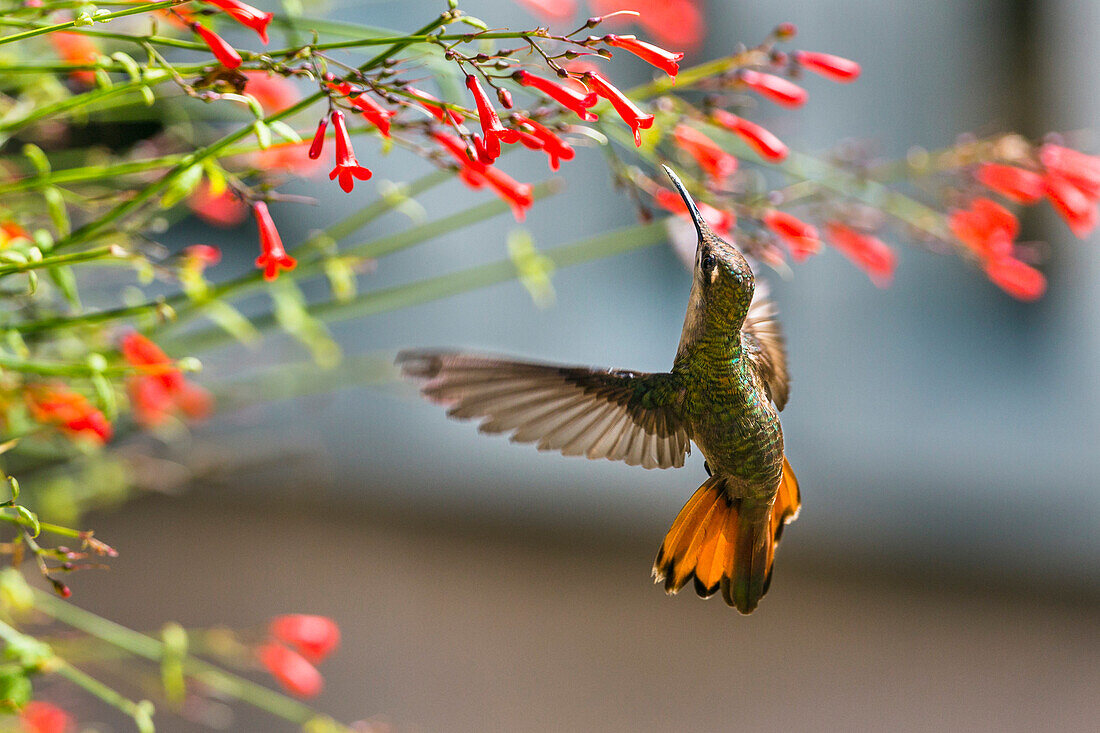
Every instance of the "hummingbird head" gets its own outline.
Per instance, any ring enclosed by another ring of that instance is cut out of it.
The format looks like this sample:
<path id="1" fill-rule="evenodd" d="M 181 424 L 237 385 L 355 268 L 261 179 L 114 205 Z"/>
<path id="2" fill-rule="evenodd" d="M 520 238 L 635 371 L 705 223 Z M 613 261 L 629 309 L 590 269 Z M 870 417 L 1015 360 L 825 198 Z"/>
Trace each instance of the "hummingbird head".
<path id="1" fill-rule="evenodd" d="M 729 322 L 734 328 L 740 328 L 752 300 L 755 284 L 753 272 L 742 253 L 732 244 L 725 241 L 713 233 L 680 179 L 668 166 L 663 166 L 685 203 L 698 233 L 698 243 L 694 266 L 694 279 L 691 299 L 710 315 Z"/>

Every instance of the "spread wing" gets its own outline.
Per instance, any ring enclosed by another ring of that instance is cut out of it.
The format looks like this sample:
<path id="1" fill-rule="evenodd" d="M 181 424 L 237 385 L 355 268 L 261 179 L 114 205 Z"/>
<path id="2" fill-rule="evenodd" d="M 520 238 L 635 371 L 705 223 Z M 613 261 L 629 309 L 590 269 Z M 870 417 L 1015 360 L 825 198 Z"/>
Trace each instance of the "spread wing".
<path id="1" fill-rule="evenodd" d="M 675 376 L 667 373 L 655 374 L 534 363 L 482 355 L 437 351 L 403 351 L 395 360 L 406 376 L 421 382 L 421 392 L 430 400 L 448 406 L 448 416 L 460 419 L 482 418 L 478 430 L 487 433 L 508 433 L 515 442 L 535 442 L 540 450 L 557 450 L 566 455 L 581 455 L 591 459 L 605 458 L 650 468 L 682 467 L 690 448 L 690 436 L 677 408 L 682 393 Z"/>
<path id="2" fill-rule="evenodd" d="M 752 302 L 742 328 L 742 342 L 746 353 L 756 366 L 765 383 L 769 395 L 779 410 L 783 409 L 789 397 L 789 380 L 786 361 L 785 345 L 781 327 L 777 319 L 777 308 L 759 289 Z"/>

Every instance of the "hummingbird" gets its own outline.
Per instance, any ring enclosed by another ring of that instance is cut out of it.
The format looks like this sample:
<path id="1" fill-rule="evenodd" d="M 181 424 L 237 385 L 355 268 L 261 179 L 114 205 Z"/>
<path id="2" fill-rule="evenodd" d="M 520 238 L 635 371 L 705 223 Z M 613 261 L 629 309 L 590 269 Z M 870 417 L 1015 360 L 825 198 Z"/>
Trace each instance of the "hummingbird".
<path id="1" fill-rule="evenodd" d="M 788 400 L 789 386 L 784 341 L 773 304 L 757 291 L 752 268 L 737 247 L 713 234 L 679 177 L 668 166 L 663 167 L 686 204 L 698 236 L 692 283 L 681 339 L 670 372 L 656 373 L 562 365 L 451 351 L 411 350 L 399 352 L 396 361 L 404 376 L 419 382 L 423 396 L 447 407 L 450 418 L 479 420 L 481 433 L 510 434 L 513 442 L 536 443 L 538 449 L 653 468 L 683 467 L 693 441 L 704 456 L 708 477 L 682 508 L 662 542 L 653 565 L 653 576 L 671 596 L 691 581 L 698 596 L 708 598 L 720 591 L 724 601 L 744 615 L 752 612 L 769 588 L 775 552 L 784 526 L 796 518 L 801 504 L 798 482 L 786 458 L 779 414 Z"/>

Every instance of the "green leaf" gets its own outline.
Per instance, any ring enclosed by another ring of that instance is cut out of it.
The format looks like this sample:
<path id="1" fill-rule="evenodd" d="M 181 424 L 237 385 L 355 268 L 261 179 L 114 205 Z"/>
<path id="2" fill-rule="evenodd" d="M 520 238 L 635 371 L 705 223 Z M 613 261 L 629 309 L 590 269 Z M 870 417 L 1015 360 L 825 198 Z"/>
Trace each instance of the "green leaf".
<path id="1" fill-rule="evenodd" d="M 7 615 L 29 611 L 34 605 L 34 599 L 33 592 L 22 573 L 14 567 L 7 567 L 0 571 L 0 608 Z"/>
<path id="2" fill-rule="evenodd" d="M 246 344 L 250 344 L 260 340 L 260 333 L 251 322 L 232 306 L 223 301 L 212 301 L 202 306 L 202 313 L 212 321 L 240 342 Z"/>
<path id="3" fill-rule="evenodd" d="M 302 139 L 295 129 L 284 122 L 276 120 L 268 124 L 271 129 L 282 138 L 290 142 L 297 143 L 301 143 Z"/>
<path id="4" fill-rule="evenodd" d="M 164 643 L 161 664 L 161 677 L 166 696 L 171 703 L 178 705 L 182 703 L 186 696 L 186 682 L 184 674 L 183 661 L 187 653 L 188 645 L 188 637 L 186 631 L 179 624 L 169 622 L 162 628 L 161 637 Z"/>
<path id="5" fill-rule="evenodd" d="M 31 701 L 33 693 L 32 683 L 24 671 L 9 670 L 0 675 L 0 705 L 20 708 Z"/>
<path id="6" fill-rule="evenodd" d="M 553 260 L 538 252 L 529 233 L 524 230 L 514 230 L 508 234 L 507 245 L 510 258 L 515 266 L 520 281 L 530 294 L 537 307 L 544 308 L 552 305 L 555 299 L 555 293 L 550 277 L 555 268 Z"/>
<path id="7" fill-rule="evenodd" d="M 76 310 L 81 310 L 81 305 L 77 287 L 77 282 L 75 276 L 71 267 L 67 266 L 49 267 L 48 272 L 51 279 L 61 292 L 69 304 Z"/>
<path id="8" fill-rule="evenodd" d="M 163 209 L 172 208 L 189 195 L 201 182 L 203 175 L 203 167 L 197 163 L 188 167 L 172 181 L 161 198 L 159 206 Z"/>
<path id="9" fill-rule="evenodd" d="M 38 518 L 35 513 L 21 505 L 17 504 L 12 507 L 24 520 L 31 525 L 32 533 L 32 537 L 37 537 L 41 531 L 41 527 Z"/>
<path id="10" fill-rule="evenodd" d="M 271 146 L 272 142 L 272 136 L 271 131 L 267 124 L 257 119 L 252 125 L 253 131 L 261 148 L 265 150 Z"/>
<path id="11" fill-rule="evenodd" d="M 57 187 L 51 186 L 43 190 L 43 195 L 46 202 L 48 211 L 55 229 L 61 239 L 68 237 L 71 231 L 71 225 L 67 209 L 61 191 Z"/>

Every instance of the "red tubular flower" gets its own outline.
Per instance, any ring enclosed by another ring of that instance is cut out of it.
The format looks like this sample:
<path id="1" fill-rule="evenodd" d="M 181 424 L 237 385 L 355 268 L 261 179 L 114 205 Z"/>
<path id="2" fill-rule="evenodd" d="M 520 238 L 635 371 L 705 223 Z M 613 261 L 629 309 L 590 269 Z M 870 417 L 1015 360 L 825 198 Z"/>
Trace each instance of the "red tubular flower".
<path id="1" fill-rule="evenodd" d="M 1042 273 L 1025 263 L 1010 256 L 989 259 L 984 265 L 985 272 L 991 281 L 1007 293 L 1018 299 L 1026 301 L 1034 301 L 1042 296 L 1046 288 L 1046 279 Z"/>
<path id="2" fill-rule="evenodd" d="M 20 720 L 26 733 L 67 733 L 74 727 L 74 720 L 66 711 L 50 703 L 39 701 L 30 701 L 20 712 Z"/>
<path id="3" fill-rule="evenodd" d="M 444 106 L 442 102 L 432 95 L 411 86 L 406 86 L 404 90 L 417 98 L 423 108 L 435 117 L 437 121 L 442 122 L 448 120 L 455 126 L 463 124 L 464 116 L 457 112 Z"/>
<path id="4" fill-rule="evenodd" d="M 721 109 L 713 110 L 712 116 L 716 122 L 737 135 L 764 159 L 775 162 L 779 162 L 785 159 L 789 153 L 788 147 L 769 131 L 761 126 Z"/>
<path id="5" fill-rule="evenodd" d="M 862 70 L 858 63 L 841 57 L 825 53 L 802 51 L 795 51 L 793 55 L 795 61 L 805 68 L 833 81 L 844 83 L 851 82 L 858 78 Z"/>
<path id="6" fill-rule="evenodd" d="M 250 28 L 256 32 L 264 44 L 268 43 L 267 27 L 273 18 L 273 13 L 265 12 L 237 0 L 204 0 L 208 3 L 223 10 L 235 20 L 245 26 Z"/>
<path id="7" fill-rule="evenodd" d="M 584 75 L 584 81 L 591 84 L 598 95 L 608 100 L 619 115 L 632 129 L 636 145 L 640 147 L 640 129 L 648 129 L 653 126 L 654 116 L 643 112 L 624 94 L 597 72 L 589 72 Z"/>
<path id="8" fill-rule="evenodd" d="M 500 143 L 515 143 L 518 138 L 514 131 L 504 127 L 499 118 L 490 100 L 476 77 L 468 74 L 465 79 L 466 86 L 474 98 L 480 121 L 484 138 L 484 148 L 490 158 L 494 161 L 500 154 L 501 150 Z"/>
<path id="9" fill-rule="evenodd" d="M 109 442 L 113 435 L 112 427 L 102 412 L 97 409 L 82 395 L 71 390 L 63 384 L 57 383 L 49 385 L 37 386 L 25 392 L 28 407 L 34 419 L 40 423 L 54 425 L 75 437 L 87 438 L 101 445 Z"/>
<path id="10" fill-rule="evenodd" d="M 526 210 L 533 204 L 532 185 L 519 183 L 495 167 L 470 158 L 464 143 L 453 135 L 443 132 L 433 132 L 432 137 L 452 154 L 462 167 L 459 174 L 464 183 L 475 189 L 488 185 L 504 200 L 509 204 L 517 221 L 524 221 Z"/>
<path id="11" fill-rule="evenodd" d="M 747 86 L 771 101 L 780 105 L 793 108 L 802 106 L 808 98 L 807 92 L 797 85 L 787 79 L 774 75 L 746 69 L 740 72 L 740 80 Z"/>
<path id="12" fill-rule="evenodd" d="M 882 241 L 870 235 L 857 231 L 834 221 L 826 223 L 826 237 L 832 246 L 844 254 L 867 273 L 877 287 L 886 287 L 892 279 L 896 265 L 896 254 Z"/>
<path id="13" fill-rule="evenodd" d="M 684 58 L 684 52 L 671 52 L 648 42 L 638 40 L 634 35 L 621 36 L 613 34 L 607 34 L 601 39 L 608 45 L 624 49 L 663 71 L 674 79 L 679 71 L 678 62 Z"/>
<path id="14" fill-rule="evenodd" d="M 599 116 L 586 110 L 593 106 L 597 103 L 597 95 L 594 91 L 583 94 L 553 81 L 533 75 L 523 70 L 517 70 L 512 77 L 522 85 L 533 88 L 553 99 L 566 108 L 572 111 L 585 121 L 595 121 Z"/>
<path id="15" fill-rule="evenodd" d="M 319 121 L 318 126 L 308 152 L 308 158 L 315 160 L 319 158 L 323 150 L 328 122 L 327 118 L 323 117 Z"/>
<path id="16" fill-rule="evenodd" d="M 1039 155 L 1040 161 L 1048 173 L 1054 174 L 1068 181 L 1078 188 L 1090 199 L 1095 200 L 1100 199 L 1100 157 L 1090 155 L 1068 148 L 1052 144 L 1045 144 L 1040 148 Z"/>
<path id="17" fill-rule="evenodd" d="M 1098 220 L 1096 202 L 1070 180 L 1053 173 L 1048 173 L 1043 179 L 1046 196 L 1055 210 L 1066 222 L 1072 232 L 1079 238 L 1084 239 L 1096 228 Z"/>
<path id="18" fill-rule="evenodd" d="M 1013 201 L 1024 204 L 1035 204 L 1043 195 L 1044 189 L 1042 176 L 1031 171 L 1014 166 L 990 163 L 983 163 L 975 174 L 975 178 L 981 183 L 990 189 Z"/>
<path id="19" fill-rule="evenodd" d="M 264 111 L 269 114 L 282 111 L 290 107 L 298 101 L 299 97 L 297 90 L 289 80 L 282 76 L 272 75 L 262 71 L 247 71 L 243 73 L 247 78 L 245 92 L 255 98 L 260 104 Z"/>
<path id="20" fill-rule="evenodd" d="M 183 250 L 182 254 L 185 259 L 195 262 L 203 268 L 215 265 L 221 261 L 222 255 L 220 249 L 214 246 L 201 244 L 195 244 L 187 247 Z"/>
<path id="21" fill-rule="evenodd" d="M 256 201 L 252 206 L 259 230 L 261 249 L 261 254 L 255 262 L 256 266 L 264 269 L 264 279 L 270 281 L 276 279 L 281 268 L 288 271 L 295 269 L 297 263 L 295 259 L 286 253 L 279 234 L 271 217 L 266 202 Z"/>
<path id="22" fill-rule="evenodd" d="M 1019 223 L 1015 216 L 1006 208 L 987 198 L 977 198 L 971 204 L 970 209 L 952 210 L 948 216 L 948 226 L 958 239 L 982 259 L 1006 257 L 1011 254 L 1014 241 L 1019 231 Z"/>
<path id="23" fill-rule="evenodd" d="M 261 646 L 257 651 L 260 662 L 275 679 L 289 692 L 299 697 L 306 698 L 314 697 L 319 694 L 323 686 L 323 679 L 319 671 L 306 659 L 300 654 L 276 642 L 268 642 Z"/>
<path id="24" fill-rule="evenodd" d="M 647 30 L 661 43 L 689 49 L 697 48 L 704 38 L 705 33 L 704 16 L 697 0 L 634 0 L 625 4 L 619 0 L 590 0 L 589 6 L 595 15 L 608 15 L 627 7 L 640 13 L 639 17 L 618 16 L 624 21 L 628 21 L 638 24 Z"/>
<path id="25" fill-rule="evenodd" d="M 696 205 L 707 224 L 715 234 L 722 237 L 728 236 L 736 224 L 736 217 L 732 212 L 722 211 L 702 201 L 696 201 Z M 654 199 L 659 206 L 686 219 L 690 220 L 690 214 L 685 204 L 679 194 L 666 188 L 658 188 L 654 195 Z"/>
<path id="26" fill-rule="evenodd" d="M 289 614 L 276 617 L 271 621 L 269 631 L 274 638 L 293 647 L 309 661 L 315 664 L 327 657 L 338 645 L 340 637 L 339 628 L 333 620 L 324 616 L 300 614 Z"/>
<path id="27" fill-rule="evenodd" d="M 681 124 L 675 128 L 674 135 L 677 146 L 691 155 L 716 184 L 720 185 L 737 171 L 738 165 L 736 157 L 722 149 L 719 145 L 704 134 L 696 129 L 687 125 Z"/>
<path id="28" fill-rule="evenodd" d="M 772 209 L 765 213 L 763 221 L 766 226 L 782 239 L 787 246 L 795 262 L 803 262 L 810 256 L 820 251 L 820 242 L 817 229 L 788 213 Z"/>
<path id="29" fill-rule="evenodd" d="M 209 182 L 204 180 L 202 184 L 187 198 L 187 206 L 196 215 L 208 224 L 224 228 L 232 228 L 244 221 L 247 216 L 248 208 L 246 203 L 227 189 L 218 194 L 212 194 Z"/>
<path id="30" fill-rule="evenodd" d="M 560 160 L 572 160 L 575 155 L 574 149 L 553 131 L 540 123 L 520 114 L 514 114 L 513 119 L 519 124 L 521 135 L 521 142 L 530 147 L 537 145 L 537 149 L 542 149 L 547 153 L 551 170 L 559 170 Z"/>
<path id="31" fill-rule="evenodd" d="M 71 64 L 95 64 L 99 56 L 98 47 L 93 37 L 81 33 L 67 32 L 54 32 L 47 35 L 58 56 L 64 61 Z M 78 70 L 70 73 L 70 78 L 86 86 L 91 86 L 96 78 L 93 70 Z"/>
<path id="32" fill-rule="evenodd" d="M 364 117 L 378 128 L 384 137 L 390 137 L 390 119 L 396 115 L 395 111 L 385 109 L 365 91 L 349 101 L 352 105 L 361 111 Z"/>
<path id="33" fill-rule="evenodd" d="M 198 22 L 194 22 L 191 27 L 194 32 L 198 34 L 207 45 L 218 61 L 228 69 L 235 69 L 240 66 L 243 60 L 237 51 L 221 37 Z"/>
<path id="34" fill-rule="evenodd" d="M 501 198 L 509 204 L 517 221 L 524 221 L 526 210 L 533 206 L 533 188 L 530 184 L 520 183 L 494 166 L 485 166 L 483 173 L 485 181 L 497 194 Z"/>
<path id="35" fill-rule="evenodd" d="M 156 427 L 177 411 L 192 419 L 203 419 L 211 413 L 212 399 L 208 391 L 189 382 L 181 371 L 158 345 L 138 332 L 130 332 L 123 337 L 120 347 L 123 356 L 127 363 L 140 369 L 141 373 L 129 379 L 128 388 L 135 420 L 144 427 Z"/>
<path id="36" fill-rule="evenodd" d="M 354 179 L 367 180 L 373 175 L 370 170 L 360 165 L 355 157 L 348 132 L 345 125 L 344 114 L 338 110 L 333 110 L 331 117 L 335 131 L 336 147 L 336 165 L 329 175 L 330 181 L 339 178 L 339 184 L 345 192 L 350 193 L 354 186 Z"/>

